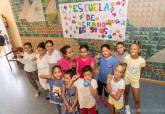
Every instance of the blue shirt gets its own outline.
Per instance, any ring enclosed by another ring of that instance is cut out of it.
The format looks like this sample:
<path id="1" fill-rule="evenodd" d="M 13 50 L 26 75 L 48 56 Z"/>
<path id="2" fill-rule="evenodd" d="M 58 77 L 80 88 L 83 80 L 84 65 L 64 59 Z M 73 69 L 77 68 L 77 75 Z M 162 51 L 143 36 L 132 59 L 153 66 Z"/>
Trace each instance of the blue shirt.
<path id="1" fill-rule="evenodd" d="M 106 84 L 106 82 L 108 74 L 112 74 L 113 76 L 113 71 L 117 63 L 117 62 L 115 58 L 115 57 L 112 56 L 109 60 L 106 60 L 104 57 L 100 57 L 99 61 L 100 65 L 100 71 L 99 75 L 98 80 L 103 83 Z"/>
<path id="2" fill-rule="evenodd" d="M 62 94 L 63 80 L 61 79 L 59 80 L 51 80 L 49 81 L 50 87 L 50 97 L 51 103 L 58 104 L 63 104 Z"/>

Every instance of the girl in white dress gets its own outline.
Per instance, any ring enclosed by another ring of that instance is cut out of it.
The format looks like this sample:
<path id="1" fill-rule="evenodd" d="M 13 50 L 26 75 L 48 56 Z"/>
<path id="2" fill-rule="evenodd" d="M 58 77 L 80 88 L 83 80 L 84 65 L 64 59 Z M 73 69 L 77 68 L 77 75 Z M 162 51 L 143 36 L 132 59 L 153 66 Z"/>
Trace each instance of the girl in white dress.
<path id="1" fill-rule="evenodd" d="M 50 73 L 48 61 L 48 57 L 47 56 L 44 42 L 42 42 L 38 44 L 37 49 L 38 53 L 37 58 L 37 65 L 38 73 L 39 81 L 41 85 L 44 90 L 49 90 L 50 89 L 47 79 L 39 78 L 43 76 L 43 75 L 47 76 L 51 74 Z"/>

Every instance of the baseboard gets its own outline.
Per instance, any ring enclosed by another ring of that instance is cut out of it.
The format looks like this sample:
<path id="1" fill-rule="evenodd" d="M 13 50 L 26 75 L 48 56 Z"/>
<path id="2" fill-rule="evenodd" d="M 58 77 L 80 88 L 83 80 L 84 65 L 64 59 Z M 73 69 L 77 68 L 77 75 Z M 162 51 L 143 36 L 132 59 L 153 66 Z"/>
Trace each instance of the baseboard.
<path id="1" fill-rule="evenodd" d="M 139 80 L 143 82 L 150 83 L 160 85 L 164 85 L 165 87 L 165 81 L 154 80 L 150 79 L 142 78 Z"/>

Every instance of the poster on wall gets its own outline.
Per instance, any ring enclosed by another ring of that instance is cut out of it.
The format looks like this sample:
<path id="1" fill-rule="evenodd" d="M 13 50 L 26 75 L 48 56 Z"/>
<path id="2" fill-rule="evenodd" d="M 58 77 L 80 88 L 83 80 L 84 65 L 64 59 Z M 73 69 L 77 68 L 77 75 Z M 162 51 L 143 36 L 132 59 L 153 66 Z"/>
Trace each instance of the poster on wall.
<path id="1" fill-rule="evenodd" d="M 67 3 L 59 4 L 61 19 L 63 31 L 63 36 L 67 38 L 73 38 L 92 39 L 111 40 L 120 41 L 124 41 L 125 39 L 126 24 L 127 18 L 127 14 L 128 0 L 103 0 L 101 1 L 89 1 L 83 2 Z"/>

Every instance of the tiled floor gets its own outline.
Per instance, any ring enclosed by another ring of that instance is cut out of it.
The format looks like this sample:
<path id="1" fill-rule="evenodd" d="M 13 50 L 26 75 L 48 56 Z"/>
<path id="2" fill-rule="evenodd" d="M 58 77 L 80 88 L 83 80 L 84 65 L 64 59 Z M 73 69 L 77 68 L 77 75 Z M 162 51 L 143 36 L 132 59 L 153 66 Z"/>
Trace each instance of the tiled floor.
<path id="1" fill-rule="evenodd" d="M 53 104 L 51 104 L 47 101 L 46 101 L 44 97 L 45 96 L 44 92 L 39 98 L 34 98 L 32 92 L 33 94 L 33 90 L 26 77 L 26 76 L 23 71 L 18 68 L 15 64 L 12 64 L 13 71 L 11 73 L 11 71 L 7 63 L 4 58 L 1 57 L 0 60 L 0 114 L 57 114 L 56 109 Z M 141 94 L 142 108 L 143 110 L 141 114 L 165 114 L 165 86 L 154 85 L 145 83 L 141 83 Z M 105 109 L 102 103 L 99 107 L 98 105 L 99 110 L 99 114 L 109 114 L 109 109 Z M 133 103 L 131 95 L 130 98 L 130 105 L 133 109 Z"/>

